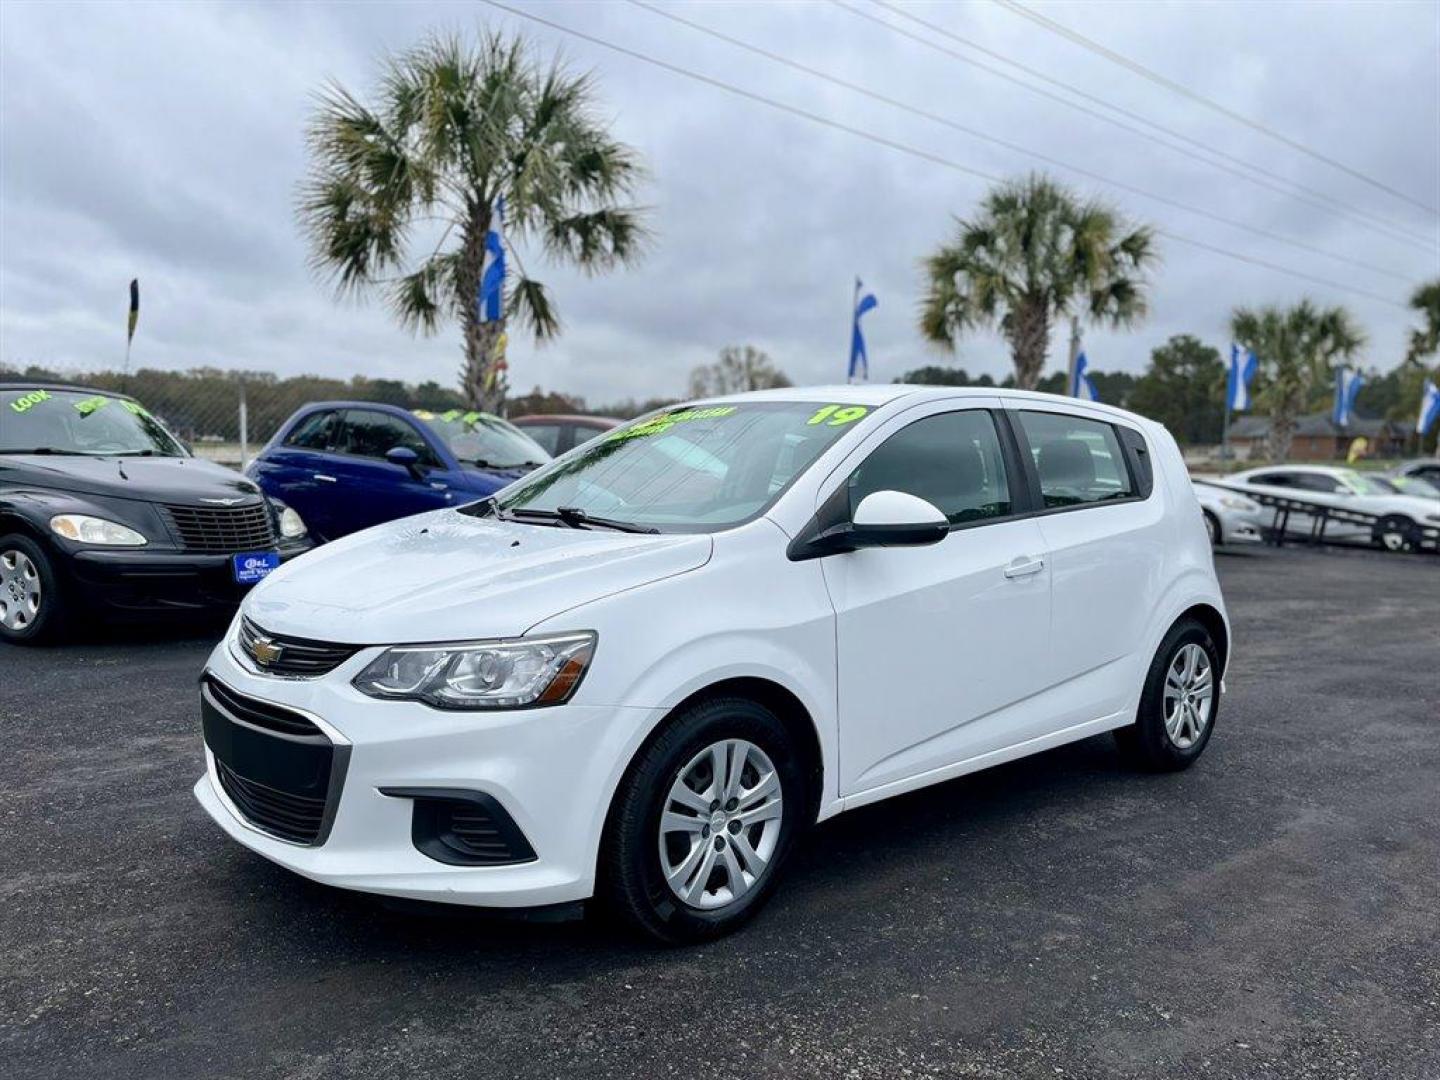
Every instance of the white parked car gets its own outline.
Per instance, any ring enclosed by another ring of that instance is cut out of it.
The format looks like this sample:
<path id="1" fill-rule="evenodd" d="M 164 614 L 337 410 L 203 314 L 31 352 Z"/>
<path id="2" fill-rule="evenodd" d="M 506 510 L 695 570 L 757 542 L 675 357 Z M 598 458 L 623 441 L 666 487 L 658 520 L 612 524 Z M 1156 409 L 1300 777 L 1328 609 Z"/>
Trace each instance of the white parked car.
<path id="1" fill-rule="evenodd" d="M 1207 539 L 1181 454 L 1163 427 L 1115 408 L 1008 390 L 878 386 L 797 389 L 738 395 L 665 410 L 600 436 L 482 502 L 396 521 L 344 538 L 278 569 L 251 594 L 205 668 L 201 690 L 207 768 L 194 793 L 229 836 L 273 861 L 320 882 L 383 894 L 514 909 L 594 898 L 658 939 L 683 942 L 718 935 L 757 910 L 803 829 L 842 811 L 1109 730 L 1133 758 L 1153 769 L 1184 769 L 1200 756 L 1214 728 L 1231 637 Z"/>
<path id="2" fill-rule="evenodd" d="M 1272 519 L 1273 513 L 1239 492 L 1202 481 L 1195 481 L 1194 489 L 1204 516 L 1206 526 L 1212 545 L 1217 547 L 1229 543 L 1245 543 L 1260 542 L 1263 538 L 1263 530 Z"/>
<path id="3" fill-rule="evenodd" d="M 1232 475 L 1227 482 L 1239 490 L 1286 496 L 1342 510 L 1354 510 L 1378 518 L 1373 525 L 1330 520 L 1326 525 L 1325 536 L 1339 539 L 1369 539 L 1391 551 L 1401 551 L 1419 545 L 1422 526 L 1440 525 L 1440 512 L 1433 501 L 1421 496 L 1395 493 L 1393 487 L 1353 469 L 1335 466 L 1285 465 L 1256 468 Z M 1288 532 L 1307 534 L 1311 531 L 1314 515 L 1291 512 Z"/>

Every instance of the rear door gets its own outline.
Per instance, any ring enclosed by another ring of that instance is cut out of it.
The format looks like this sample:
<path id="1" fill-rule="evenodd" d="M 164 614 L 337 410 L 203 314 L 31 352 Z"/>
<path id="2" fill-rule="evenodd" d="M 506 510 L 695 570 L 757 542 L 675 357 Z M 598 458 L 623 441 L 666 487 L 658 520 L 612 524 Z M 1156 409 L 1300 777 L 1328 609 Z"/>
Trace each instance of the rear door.
<path id="1" fill-rule="evenodd" d="M 332 458 L 333 490 L 333 519 L 339 536 L 381 523 L 455 503 L 453 487 L 458 479 L 444 465 L 438 451 L 415 423 L 391 413 L 374 409 L 354 408 L 345 410 L 337 444 L 339 452 Z M 415 472 L 386 460 L 385 453 L 397 446 L 413 449 L 419 457 L 419 467 Z"/>
<path id="2" fill-rule="evenodd" d="M 947 515 L 952 529 L 942 542 L 924 547 L 862 549 L 821 560 L 836 613 L 841 795 L 854 795 L 901 782 L 1023 741 L 1038 733 L 1037 718 L 1027 701 L 1044 687 L 1043 665 L 1049 641 L 1050 577 L 1036 520 L 1018 517 L 1029 497 L 997 419 L 999 400 L 970 398 L 930 403 L 897 416 L 857 447 L 822 491 L 822 501 L 844 484 L 851 512 L 868 493 L 894 489 L 926 499 Z"/>
<path id="3" fill-rule="evenodd" d="M 328 409 L 313 412 L 301 418 L 288 432 L 280 443 L 255 460 L 250 473 L 266 493 L 296 509 L 315 538 L 326 540 L 335 537 L 333 451 L 341 430 L 339 410 Z"/>
<path id="4" fill-rule="evenodd" d="M 1149 658 L 1143 651 L 1164 587 L 1169 530 L 1162 498 L 1156 493 L 1148 447 L 1141 431 L 1102 412 L 1045 403 L 1011 402 L 1010 413 L 1026 465 L 1043 504 L 1035 520 L 1043 536 L 1050 564 L 1052 608 L 1050 649 L 1036 660 L 1046 668 L 1045 682 L 1056 689 L 1051 711 L 1057 728 L 1097 720 L 1122 710 L 1135 695 Z"/>

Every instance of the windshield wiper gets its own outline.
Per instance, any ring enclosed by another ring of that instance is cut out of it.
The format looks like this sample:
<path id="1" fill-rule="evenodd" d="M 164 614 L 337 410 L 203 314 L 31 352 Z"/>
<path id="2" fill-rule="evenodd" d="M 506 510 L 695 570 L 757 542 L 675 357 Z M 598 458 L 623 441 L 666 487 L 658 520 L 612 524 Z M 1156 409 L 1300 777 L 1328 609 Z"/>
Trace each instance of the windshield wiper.
<path id="1" fill-rule="evenodd" d="M 610 518 L 592 516 L 582 509 L 575 507 L 560 507 L 554 512 L 564 521 L 578 527 L 592 526 L 621 532 L 649 534 L 658 534 L 659 528 Z"/>
<path id="2" fill-rule="evenodd" d="M 38 447 L 26 449 L 0 449 L 0 453 L 7 454 L 59 455 L 72 456 L 105 456 L 103 455 L 92 455 L 86 452 L 52 447 Z"/>
<path id="3" fill-rule="evenodd" d="M 654 527 L 609 518 L 592 516 L 582 509 L 574 507 L 562 507 L 556 510 L 523 507 L 515 508 L 503 508 L 493 503 L 495 516 L 502 520 L 528 520 L 556 523 L 570 528 L 581 529 L 595 528 L 628 533 L 657 534 L 660 530 Z"/>

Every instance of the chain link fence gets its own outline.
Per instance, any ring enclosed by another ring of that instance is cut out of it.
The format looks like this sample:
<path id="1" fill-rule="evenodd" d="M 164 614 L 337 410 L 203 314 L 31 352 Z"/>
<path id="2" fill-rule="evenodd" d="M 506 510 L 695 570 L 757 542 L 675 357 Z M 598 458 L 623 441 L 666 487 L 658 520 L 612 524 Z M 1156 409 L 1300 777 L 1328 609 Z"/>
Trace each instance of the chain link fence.
<path id="1" fill-rule="evenodd" d="M 280 378 L 273 373 L 202 368 L 182 372 L 142 369 L 128 374 L 118 371 L 7 365 L 0 362 L 0 379 L 17 379 L 69 384 L 132 395 L 200 456 L 238 469 L 265 444 L 294 411 L 307 403 L 330 400 L 370 401 L 414 409 L 441 411 L 464 406 L 463 398 L 456 390 L 431 382 L 415 384 L 356 376 L 348 380 L 310 376 Z"/>

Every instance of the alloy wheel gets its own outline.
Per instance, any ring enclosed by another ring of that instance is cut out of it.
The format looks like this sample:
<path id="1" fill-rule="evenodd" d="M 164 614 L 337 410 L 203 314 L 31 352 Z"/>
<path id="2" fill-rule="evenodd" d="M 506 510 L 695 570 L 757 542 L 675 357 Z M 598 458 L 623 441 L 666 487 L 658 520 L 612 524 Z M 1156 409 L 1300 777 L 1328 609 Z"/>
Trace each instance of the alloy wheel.
<path id="1" fill-rule="evenodd" d="M 41 602 L 41 582 L 37 566 L 24 551 L 12 549 L 0 553 L 0 624 L 11 631 L 22 631 L 29 627 L 38 616 Z"/>
<path id="2" fill-rule="evenodd" d="M 1189 642 L 1178 650 L 1167 669 L 1163 700 L 1165 726 L 1171 740 L 1179 749 L 1188 749 L 1200 739 L 1210 720 L 1213 708 L 1214 682 L 1210 658 L 1203 647 Z"/>
<path id="3" fill-rule="evenodd" d="M 674 895 L 688 906 L 711 911 L 735 902 L 751 890 L 763 874 L 776 851 L 783 817 L 783 793 L 779 775 L 771 759 L 759 746 L 742 739 L 729 739 L 714 743 L 697 753 L 678 773 L 666 797 L 658 830 L 659 855 L 664 876 Z"/>

